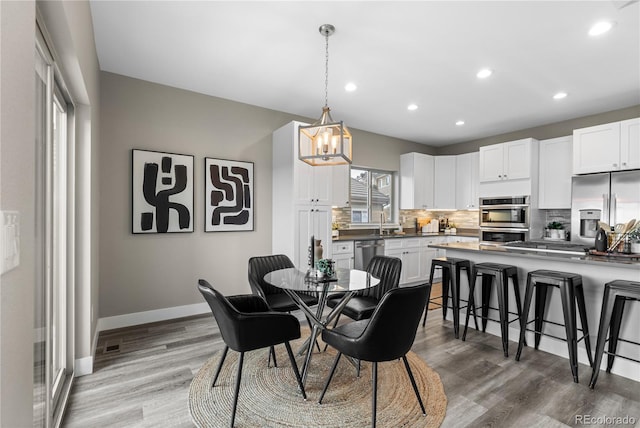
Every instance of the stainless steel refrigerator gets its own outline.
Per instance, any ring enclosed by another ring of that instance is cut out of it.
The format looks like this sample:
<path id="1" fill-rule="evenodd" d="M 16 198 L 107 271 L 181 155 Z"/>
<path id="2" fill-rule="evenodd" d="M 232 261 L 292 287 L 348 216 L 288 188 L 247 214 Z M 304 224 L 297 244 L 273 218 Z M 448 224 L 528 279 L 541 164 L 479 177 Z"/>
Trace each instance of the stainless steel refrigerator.
<path id="1" fill-rule="evenodd" d="M 640 220 L 640 169 L 639 170 L 625 171 L 574 176 L 572 180 L 571 231 L 571 241 L 593 247 L 598 226 L 597 222 L 601 220 L 612 226 L 621 223 L 626 223 L 632 219 Z"/>

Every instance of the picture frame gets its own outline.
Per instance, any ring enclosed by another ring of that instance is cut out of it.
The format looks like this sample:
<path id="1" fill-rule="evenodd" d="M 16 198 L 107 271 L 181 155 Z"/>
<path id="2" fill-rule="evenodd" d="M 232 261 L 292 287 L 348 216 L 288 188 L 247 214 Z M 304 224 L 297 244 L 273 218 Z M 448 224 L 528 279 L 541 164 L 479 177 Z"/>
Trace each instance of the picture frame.
<path id="1" fill-rule="evenodd" d="M 132 149 L 132 234 L 167 233 L 188 233 L 194 231 L 194 155 L 189 155 L 145 150 Z"/>
<path id="2" fill-rule="evenodd" d="M 205 158 L 205 232 L 254 231 L 254 193 L 253 189 L 254 179 L 254 162 L 247 162 L 213 158 Z"/>

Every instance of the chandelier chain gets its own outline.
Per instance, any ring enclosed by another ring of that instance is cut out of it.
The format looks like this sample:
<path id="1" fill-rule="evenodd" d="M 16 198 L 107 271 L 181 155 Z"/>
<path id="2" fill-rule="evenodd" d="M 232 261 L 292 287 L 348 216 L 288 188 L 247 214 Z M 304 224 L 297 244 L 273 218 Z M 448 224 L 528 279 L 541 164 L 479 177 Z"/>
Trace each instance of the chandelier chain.
<path id="1" fill-rule="evenodd" d="M 328 71 L 329 55 L 328 42 L 329 34 L 325 32 L 325 107 L 328 107 Z"/>

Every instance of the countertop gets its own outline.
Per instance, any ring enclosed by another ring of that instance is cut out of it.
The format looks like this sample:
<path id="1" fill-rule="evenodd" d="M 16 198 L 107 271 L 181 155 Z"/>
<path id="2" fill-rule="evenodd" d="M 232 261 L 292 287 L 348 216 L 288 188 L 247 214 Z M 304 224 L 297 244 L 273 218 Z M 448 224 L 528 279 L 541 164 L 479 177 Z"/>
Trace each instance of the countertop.
<path id="1" fill-rule="evenodd" d="M 455 242 L 453 243 L 432 244 L 428 247 L 450 250 L 457 250 L 469 252 L 476 252 L 511 257 L 525 257 L 535 259 L 553 259 L 565 261 L 573 263 L 584 263 L 615 267 L 637 269 L 640 278 L 640 260 L 634 259 L 601 256 L 585 255 L 574 255 L 545 252 L 534 252 L 511 248 L 508 249 L 499 245 L 486 245 L 473 242 Z"/>
<path id="2" fill-rule="evenodd" d="M 373 234 L 370 233 L 361 235 L 353 234 L 340 236 L 331 240 L 334 242 L 344 241 L 363 240 L 394 239 L 399 238 L 433 237 L 453 237 L 457 236 L 479 238 L 479 231 L 473 232 L 465 232 L 453 234 L 446 234 L 442 232 L 436 233 L 416 233 L 394 234 L 385 235 Z"/>

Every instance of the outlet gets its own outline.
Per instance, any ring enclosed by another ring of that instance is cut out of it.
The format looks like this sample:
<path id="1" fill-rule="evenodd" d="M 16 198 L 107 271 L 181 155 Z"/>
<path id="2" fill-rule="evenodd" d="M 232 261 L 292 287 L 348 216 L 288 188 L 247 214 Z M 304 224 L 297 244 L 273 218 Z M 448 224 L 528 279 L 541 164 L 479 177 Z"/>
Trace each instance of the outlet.
<path id="1" fill-rule="evenodd" d="M 20 260 L 20 232 L 19 211 L 0 211 L 0 218 L 2 222 L 0 229 L 0 274 L 3 274 L 19 266 Z"/>

